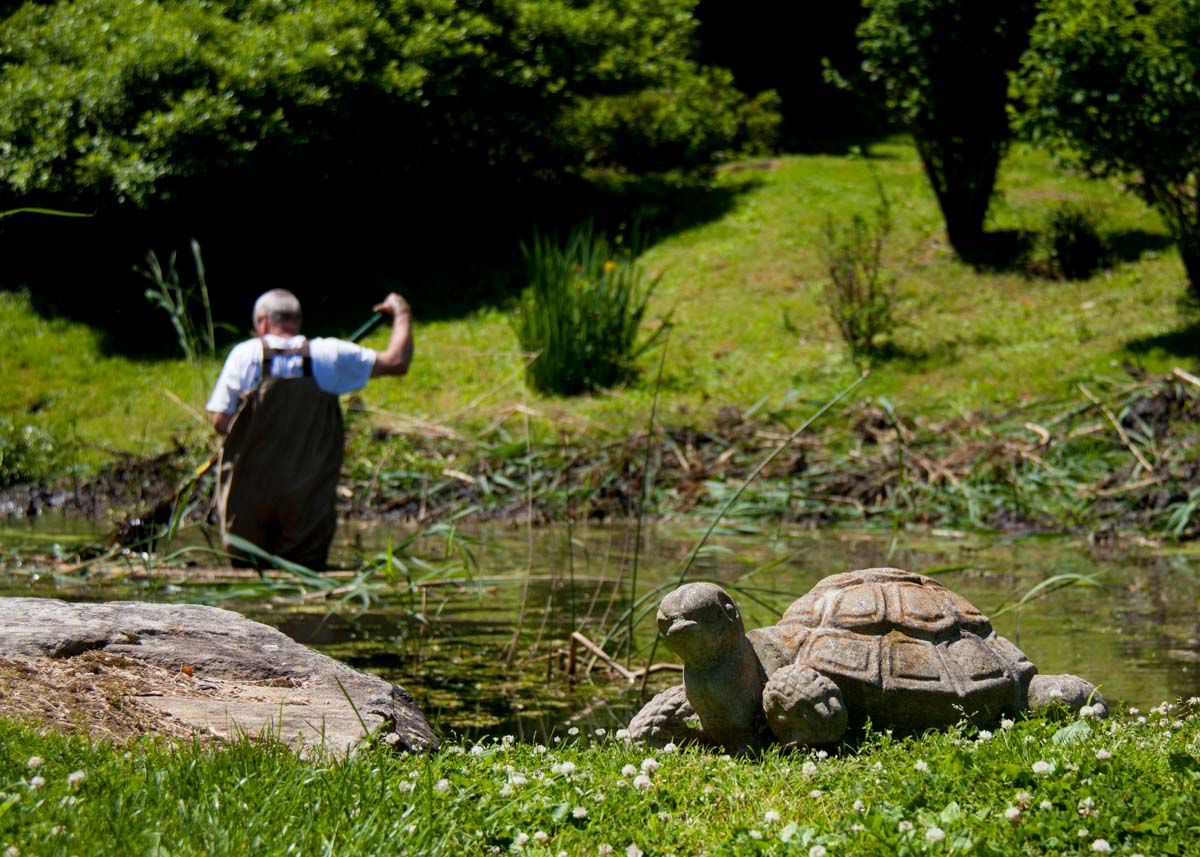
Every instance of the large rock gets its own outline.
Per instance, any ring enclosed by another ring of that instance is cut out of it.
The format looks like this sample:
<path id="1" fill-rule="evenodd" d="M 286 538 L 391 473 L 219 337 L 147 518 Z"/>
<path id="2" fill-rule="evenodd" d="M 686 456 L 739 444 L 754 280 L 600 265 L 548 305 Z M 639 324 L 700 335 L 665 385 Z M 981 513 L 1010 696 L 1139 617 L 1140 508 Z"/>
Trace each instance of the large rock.
<path id="1" fill-rule="evenodd" d="M 103 693 L 80 694 L 55 703 L 58 710 L 70 706 L 70 699 L 105 701 L 137 724 L 163 722 L 162 734 L 178 735 L 187 730 L 224 738 L 268 735 L 307 751 L 347 752 L 369 735 L 403 750 L 421 751 L 437 746 L 432 731 L 410 695 L 401 687 L 351 668 L 295 642 L 277 630 L 227 610 L 199 605 L 128 602 L 78 603 L 36 598 L 0 598 L 0 679 L 7 679 L 6 693 L 0 696 L 0 715 L 17 716 L 39 710 L 34 706 L 17 706 L 19 683 L 28 681 L 42 697 L 63 686 L 62 675 L 83 676 Z M 87 721 L 96 711 L 76 711 L 73 719 Z"/>

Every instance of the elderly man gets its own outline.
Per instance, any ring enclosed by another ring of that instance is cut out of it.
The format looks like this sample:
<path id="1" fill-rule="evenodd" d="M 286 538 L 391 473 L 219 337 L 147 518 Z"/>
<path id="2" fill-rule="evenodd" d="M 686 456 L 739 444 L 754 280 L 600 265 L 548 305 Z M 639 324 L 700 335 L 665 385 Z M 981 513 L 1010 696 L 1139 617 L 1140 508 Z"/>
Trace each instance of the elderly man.
<path id="1" fill-rule="evenodd" d="M 392 330 L 386 350 L 379 352 L 342 340 L 326 338 L 307 339 L 300 334 L 301 316 L 300 303 L 291 292 L 278 288 L 264 293 L 255 303 L 252 320 L 256 337 L 237 344 L 229 355 L 207 405 L 217 432 L 226 435 L 219 461 L 217 481 L 218 513 L 223 536 L 231 532 L 270 553 L 316 570 L 324 567 L 336 526 L 335 494 L 343 456 L 343 422 L 337 396 L 362 388 L 372 376 L 405 374 L 412 359 L 411 310 L 401 295 L 390 293 L 374 310 L 392 316 Z M 233 549 L 234 557 L 244 565 L 248 558 Z"/>

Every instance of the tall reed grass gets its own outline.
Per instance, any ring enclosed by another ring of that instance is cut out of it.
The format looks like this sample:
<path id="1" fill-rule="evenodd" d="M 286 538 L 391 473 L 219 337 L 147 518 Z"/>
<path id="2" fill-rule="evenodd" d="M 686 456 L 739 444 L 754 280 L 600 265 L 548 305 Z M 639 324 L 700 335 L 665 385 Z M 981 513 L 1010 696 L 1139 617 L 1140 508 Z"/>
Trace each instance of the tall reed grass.
<path id="1" fill-rule="evenodd" d="M 171 253 L 165 271 L 153 250 L 147 253 L 147 268 L 140 272 L 155 285 L 144 292 L 147 300 L 167 313 L 174 328 L 179 346 L 190 363 L 204 357 L 215 358 L 215 330 L 205 277 L 205 271 L 198 242 L 193 239 L 190 244 L 196 278 L 191 286 L 183 286 L 176 263 L 176 253 Z M 200 305 L 201 322 L 193 320 L 193 305 L 197 301 Z"/>
<path id="2" fill-rule="evenodd" d="M 537 356 L 526 369 L 526 382 L 537 392 L 571 395 L 612 387 L 635 376 L 635 360 L 657 338 L 657 332 L 638 342 L 649 299 L 661 278 L 648 276 L 635 261 L 636 247 L 623 248 L 586 222 L 573 228 L 564 242 L 538 231 L 522 249 L 528 281 L 512 325 L 522 349 Z"/>

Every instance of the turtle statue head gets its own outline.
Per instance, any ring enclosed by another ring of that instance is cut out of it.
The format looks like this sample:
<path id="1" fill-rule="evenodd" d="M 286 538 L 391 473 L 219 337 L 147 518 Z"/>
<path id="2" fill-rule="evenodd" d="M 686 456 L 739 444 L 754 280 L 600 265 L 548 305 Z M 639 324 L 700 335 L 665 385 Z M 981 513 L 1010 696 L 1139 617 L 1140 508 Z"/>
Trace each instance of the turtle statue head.
<path id="1" fill-rule="evenodd" d="M 721 587 L 711 583 L 698 582 L 683 585 L 663 598 L 657 614 L 658 627 L 668 646 L 689 667 L 704 669 L 720 660 L 745 637 L 745 630 L 740 613 L 731 596 Z"/>

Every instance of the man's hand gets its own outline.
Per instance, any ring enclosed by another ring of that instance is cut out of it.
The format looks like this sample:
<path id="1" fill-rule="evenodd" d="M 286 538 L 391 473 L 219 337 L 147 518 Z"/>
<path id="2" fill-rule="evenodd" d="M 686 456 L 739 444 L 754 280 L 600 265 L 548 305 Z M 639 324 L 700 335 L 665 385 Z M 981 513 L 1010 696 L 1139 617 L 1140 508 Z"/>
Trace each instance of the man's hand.
<path id="1" fill-rule="evenodd" d="M 411 308 L 402 296 L 394 292 L 389 294 L 382 302 L 373 307 L 373 311 L 387 313 L 395 318 L 403 314 L 411 315 Z"/>

